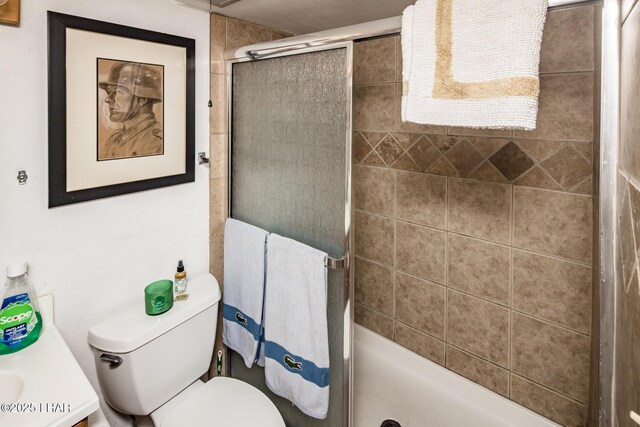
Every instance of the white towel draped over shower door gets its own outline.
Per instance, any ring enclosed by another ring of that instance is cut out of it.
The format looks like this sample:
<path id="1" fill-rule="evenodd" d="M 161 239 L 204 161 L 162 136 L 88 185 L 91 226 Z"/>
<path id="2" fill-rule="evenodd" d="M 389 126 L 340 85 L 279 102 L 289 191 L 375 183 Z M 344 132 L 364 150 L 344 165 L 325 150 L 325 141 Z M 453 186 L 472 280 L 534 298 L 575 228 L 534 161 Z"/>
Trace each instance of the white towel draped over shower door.
<path id="1" fill-rule="evenodd" d="M 318 419 L 325 419 L 328 413 L 329 401 L 329 355 L 327 309 L 327 273 L 325 265 L 328 254 L 296 241 L 272 233 L 267 240 L 267 272 L 265 298 L 265 374 L 266 384 L 272 392 L 291 401 L 305 414 Z"/>
<path id="2" fill-rule="evenodd" d="M 241 355 L 248 369 L 255 363 L 263 365 L 259 358 L 259 352 L 263 328 L 263 311 L 265 276 L 266 241 L 268 233 L 259 228 L 232 218 L 228 218 L 225 225 L 224 244 L 224 292 L 222 309 L 223 313 L 223 343 Z"/>
<path id="3" fill-rule="evenodd" d="M 409 6 L 403 14 L 402 27 L 403 75 L 402 120 L 416 123 L 445 126 L 535 130 L 538 106 L 540 49 L 548 5 L 548 0 L 418 0 L 414 6 Z"/>

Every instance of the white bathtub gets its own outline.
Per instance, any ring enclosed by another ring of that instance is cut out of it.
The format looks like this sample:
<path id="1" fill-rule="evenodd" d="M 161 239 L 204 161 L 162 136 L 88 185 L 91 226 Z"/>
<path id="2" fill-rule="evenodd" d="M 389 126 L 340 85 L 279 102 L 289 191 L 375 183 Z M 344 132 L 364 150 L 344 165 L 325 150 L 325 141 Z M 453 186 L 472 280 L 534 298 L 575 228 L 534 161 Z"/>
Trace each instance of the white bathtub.
<path id="1" fill-rule="evenodd" d="M 403 427 L 551 427 L 557 424 L 434 363 L 423 358 L 393 342 L 356 324 L 354 340 L 355 351 L 354 360 L 354 427 L 379 427 L 385 419 L 397 420 Z"/>

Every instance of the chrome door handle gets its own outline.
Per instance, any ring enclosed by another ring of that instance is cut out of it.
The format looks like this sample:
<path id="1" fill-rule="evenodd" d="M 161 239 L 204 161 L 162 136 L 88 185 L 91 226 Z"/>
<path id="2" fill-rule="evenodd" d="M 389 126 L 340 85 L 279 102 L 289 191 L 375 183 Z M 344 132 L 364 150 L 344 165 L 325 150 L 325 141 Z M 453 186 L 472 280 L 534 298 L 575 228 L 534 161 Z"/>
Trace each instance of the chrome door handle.
<path id="1" fill-rule="evenodd" d="M 109 368 L 113 369 L 116 368 L 121 365 L 123 361 L 121 357 L 114 355 L 103 353 L 100 357 L 101 361 L 109 363 Z"/>

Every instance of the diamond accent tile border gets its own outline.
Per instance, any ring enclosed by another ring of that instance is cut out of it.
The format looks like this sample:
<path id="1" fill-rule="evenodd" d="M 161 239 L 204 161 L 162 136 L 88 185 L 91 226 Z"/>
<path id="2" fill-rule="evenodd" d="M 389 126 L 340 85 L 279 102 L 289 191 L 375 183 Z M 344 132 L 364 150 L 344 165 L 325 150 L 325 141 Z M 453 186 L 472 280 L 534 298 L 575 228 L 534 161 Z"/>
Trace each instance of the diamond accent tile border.
<path id="1" fill-rule="evenodd" d="M 481 137 L 467 136 L 372 132 L 355 132 L 353 141 L 354 163 L 359 164 L 440 175 L 467 178 L 483 181 L 509 184 L 582 194 L 592 194 L 592 143 L 520 140 L 509 138 Z"/>
<path id="2" fill-rule="evenodd" d="M 531 168 L 534 164 L 533 160 L 527 156 L 527 154 L 515 143 L 511 141 L 504 146 L 489 158 L 490 162 L 508 179 L 512 181 L 516 179 Z"/>

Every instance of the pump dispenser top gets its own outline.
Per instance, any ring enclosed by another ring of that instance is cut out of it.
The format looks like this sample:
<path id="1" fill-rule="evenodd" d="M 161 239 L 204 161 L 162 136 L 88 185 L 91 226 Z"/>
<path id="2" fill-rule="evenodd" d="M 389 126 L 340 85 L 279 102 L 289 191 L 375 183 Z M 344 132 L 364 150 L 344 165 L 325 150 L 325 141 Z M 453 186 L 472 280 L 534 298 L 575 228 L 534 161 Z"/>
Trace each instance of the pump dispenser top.
<path id="1" fill-rule="evenodd" d="M 187 274 L 184 270 L 183 260 L 180 259 L 178 262 L 177 271 L 175 275 L 174 290 L 176 294 L 182 294 L 186 292 L 187 288 Z"/>

